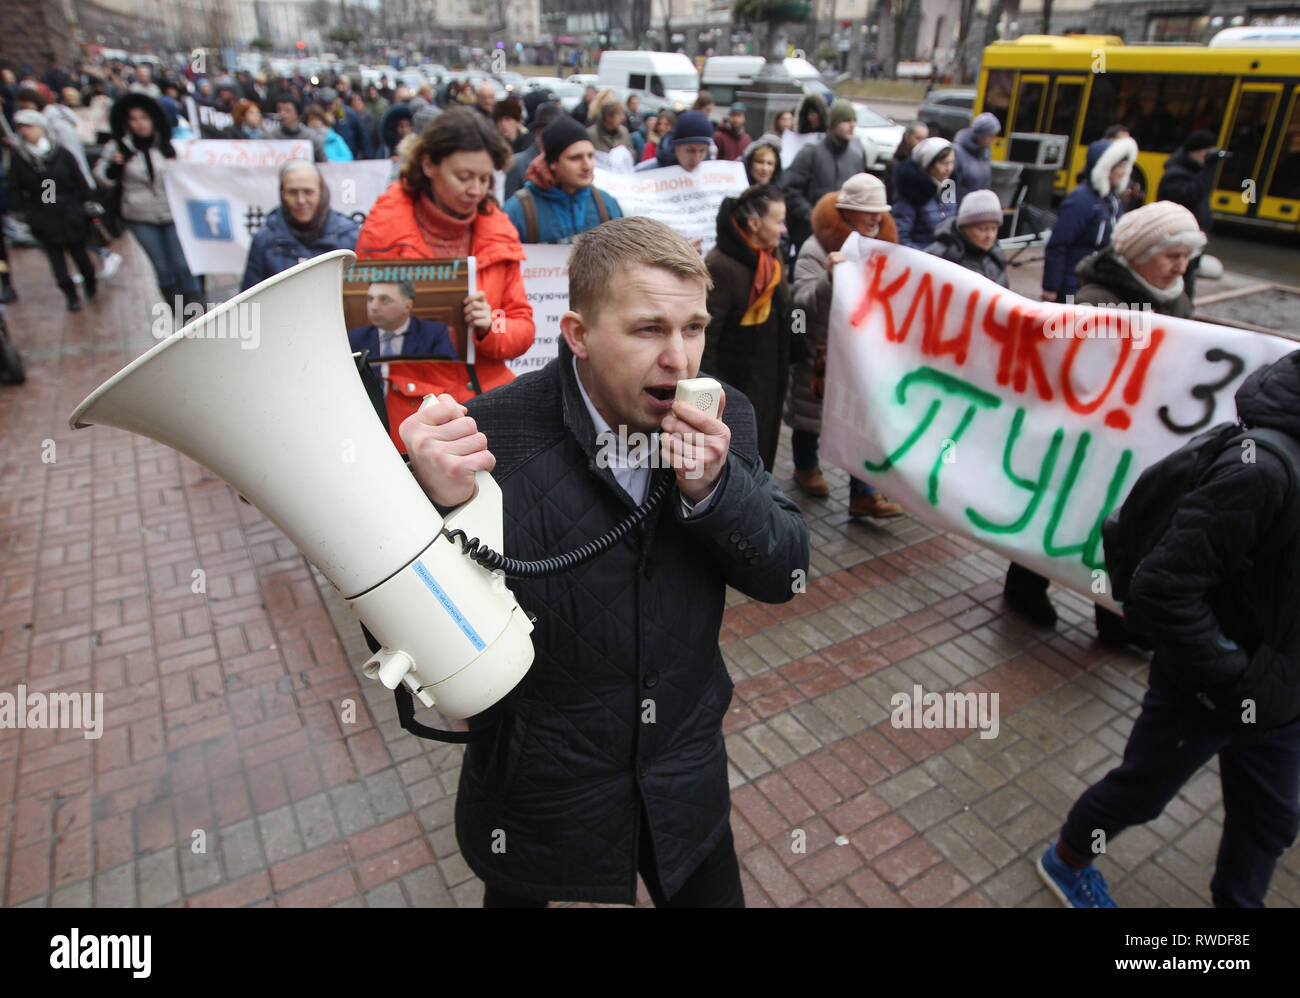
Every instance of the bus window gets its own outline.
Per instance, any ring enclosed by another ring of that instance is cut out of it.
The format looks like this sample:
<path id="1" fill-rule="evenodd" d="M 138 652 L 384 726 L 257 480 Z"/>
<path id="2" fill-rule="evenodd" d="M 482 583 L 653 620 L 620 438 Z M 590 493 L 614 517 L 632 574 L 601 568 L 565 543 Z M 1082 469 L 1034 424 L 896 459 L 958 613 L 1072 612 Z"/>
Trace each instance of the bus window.
<path id="1" fill-rule="evenodd" d="M 1009 107 L 1015 73 L 1010 70 L 991 70 L 988 74 L 984 98 L 983 110 L 994 114 L 1002 125 L 1004 135 L 1007 130 L 1007 112 Z"/>
<path id="2" fill-rule="evenodd" d="M 1022 78 L 1017 99 L 1014 125 L 1009 131 L 1034 133 L 1038 131 L 1039 114 L 1043 101 L 1045 81 L 1040 78 Z"/>
<path id="3" fill-rule="evenodd" d="M 1082 136 L 1085 145 L 1100 138 L 1110 124 L 1122 124 L 1130 131 L 1143 152 L 1173 153 L 1192 131 L 1202 128 L 1217 131 L 1225 113 L 1232 84 L 1229 77 L 1202 77 L 1189 74 L 1154 74 L 1106 73 L 1094 75 Z"/>
<path id="4" fill-rule="evenodd" d="M 1061 81 L 1057 83 L 1055 98 L 1047 131 L 1052 134 L 1073 136 L 1075 123 L 1078 114 L 1083 88 L 1083 83 Z"/>
<path id="5" fill-rule="evenodd" d="M 1300 89 L 1296 89 L 1292 99 L 1292 108 L 1290 118 L 1285 127 L 1267 196 L 1271 197 L 1295 199 L 1300 197 Z"/>
<path id="6" fill-rule="evenodd" d="M 1241 191 L 1245 180 L 1258 181 L 1257 165 L 1275 115 L 1279 94 L 1277 90 L 1242 90 L 1231 133 L 1223 148 L 1233 155 L 1224 162 L 1216 189 Z"/>

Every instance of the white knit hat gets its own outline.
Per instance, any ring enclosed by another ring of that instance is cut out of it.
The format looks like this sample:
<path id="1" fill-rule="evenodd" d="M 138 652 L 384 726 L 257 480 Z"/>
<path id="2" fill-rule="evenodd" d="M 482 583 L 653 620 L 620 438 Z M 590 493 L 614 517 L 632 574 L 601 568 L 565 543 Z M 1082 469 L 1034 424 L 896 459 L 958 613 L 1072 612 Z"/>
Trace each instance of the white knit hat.
<path id="1" fill-rule="evenodd" d="M 1003 211 L 998 195 L 988 188 L 969 192 L 962 200 L 959 207 L 957 221 L 958 227 L 986 222 L 1002 223 Z"/>
<path id="2" fill-rule="evenodd" d="M 928 169 L 945 151 L 952 148 L 952 143 L 945 139 L 938 137 L 930 137 L 918 143 L 911 152 L 911 159 L 924 170 Z"/>
<path id="3" fill-rule="evenodd" d="M 842 186 L 835 204 L 837 208 L 854 211 L 888 213 L 892 207 L 887 203 L 885 186 L 881 180 L 869 173 L 859 173 L 850 177 Z"/>
<path id="4" fill-rule="evenodd" d="M 38 111 L 30 109 L 24 109 L 16 112 L 13 117 L 13 121 L 16 126 L 26 125 L 31 126 L 38 127 L 44 130 L 48 131 L 48 123 L 44 116 Z"/>
<path id="5" fill-rule="evenodd" d="M 1196 256 L 1206 245 L 1206 238 L 1192 212 L 1182 205 L 1169 201 L 1159 201 L 1125 213 L 1116 225 L 1111 238 L 1111 245 L 1116 253 L 1125 258 L 1130 264 L 1141 265 L 1160 252 L 1174 245 L 1187 245 Z"/>

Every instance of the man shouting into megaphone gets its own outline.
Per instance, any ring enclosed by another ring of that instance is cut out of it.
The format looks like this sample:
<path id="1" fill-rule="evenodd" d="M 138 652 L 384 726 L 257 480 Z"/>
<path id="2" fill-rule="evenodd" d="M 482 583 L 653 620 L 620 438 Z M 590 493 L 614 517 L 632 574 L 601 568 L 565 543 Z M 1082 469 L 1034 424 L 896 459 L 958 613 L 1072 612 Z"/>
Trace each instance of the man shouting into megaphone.
<path id="1" fill-rule="evenodd" d="M 456 836 L 468 864 L 486 882 L 485 906 L 544 907 L 549 900 L 634 903 L 638 871 L 657 906 L 743 906 L 744 900 L 729 819 L 729 789 L 722 726 L 733 688 L 717 644 L 727 584 L 762 602 L 784 602 L 803 589 L 809 558 L 809 530 L 799 510 L 781 491 L 757 455 L 754 410 L 742 393 L 726 388 L 717 419 L 673 398 L 676 382 L 697 377 L 704 346 L 710 278 L 697 251 L 661 222 L 637 217 L 611 220 L 580 236 L 569 259 L 570 309 L 563 318 L 559 357 L 544 368 L 468 402 L 468 409 L 444 395 L 402 423 L 400 432 L 424 491 L 440 507 L 457 506 L 473 496 L 475 471 L 490 470 L 504 493 L 505 549 L 512 558 L 541 560 L 605 535 L 662 484 L 669 491 L 643 524 L 594 560 L 550 577 L 509 582 L 521 606 L 536 616 L 534 667 L 504 700 L 469 724 L 490 733 L 466 749 L 456 805 Z M 635 437 L 651 445 L 609 454 L 609 443 Z"/>

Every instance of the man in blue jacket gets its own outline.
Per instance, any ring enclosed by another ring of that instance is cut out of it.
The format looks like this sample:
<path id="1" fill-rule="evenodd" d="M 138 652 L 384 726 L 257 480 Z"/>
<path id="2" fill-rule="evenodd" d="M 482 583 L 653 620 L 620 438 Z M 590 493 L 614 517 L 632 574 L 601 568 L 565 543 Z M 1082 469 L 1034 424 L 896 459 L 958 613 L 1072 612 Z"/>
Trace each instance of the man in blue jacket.
<path id="1" fill-rule="evenodd" d="M 404 280 L 399 282 L 375 282 L 370 285 L 367 296 L 367 316 L 371 324 L 348 331 L 349 342 L 353 352 L 368 351 L 371 357 L 397 356 L 418 357 L 437 357 L 452 360 L 460 359 L 451 341 L 449 325 L 437 321 L 418 318 L 412 315 L 416 292 L 411 282 Z"/>
<path id="2" fill-rule="evenodd" d="M 621 218 L 623 213 L 617 201 L 609 194 L 594 187 L 594 146 L 584 128 L 570 116 L 561 113 L 546 128 L 540 137 L 545 161 L 528 169 L 524 186 L 507 201 L 504 210 L 516 228 L 523 243 L 571 243 L 580 234 L 611 218 Z"/>

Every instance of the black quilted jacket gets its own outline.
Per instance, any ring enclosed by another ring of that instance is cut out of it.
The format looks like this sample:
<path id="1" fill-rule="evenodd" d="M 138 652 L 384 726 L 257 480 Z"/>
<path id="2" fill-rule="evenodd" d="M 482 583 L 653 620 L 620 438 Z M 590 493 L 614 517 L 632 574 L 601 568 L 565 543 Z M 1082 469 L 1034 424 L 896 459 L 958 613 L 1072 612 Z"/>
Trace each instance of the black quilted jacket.
<path id="1" fill-rule="evenodd" d="M 1241 717 L 1244 698 L 1255 701 L 1257 729 L 1273 728 L 1300 717 L 1300 629 L 1294 626 L 1300 606 L 1300 538 L 1282 544 L 1274 537 L 1285 503 L 1300 502 L 1300 493 L 1288 489 L 1288 473 L 1280 459 L 1262 446 L 1256 448 L 1253 462 L 1246 461 L 1240 448 L 1229 448 L 1216 462 L 1208 479 L 1181 499 L 1170 529 L 1135 570 L 1124 616 L 1139 632 L 1152 635 L 1156 650 L 1151 673 L 1215 706 L 1227 722 Z M 1236 393 L 1237 414 L 1248 427 L 1271 427 L 1300 438 L 1300 350 L 1250 374 Z"/>
<path id="2" fill-rule="evenodd" d="M 640 807 L 646 807 L 660 882 L 670 897 L 722 838 L 729 819 L 727 761 L 720 727 L 733 689 L 717 645 L 726 583 L 765 603 L 790 600 L 793 577 L 809 565 L 809 530 L 800 512 L 764 470 L 756 452 L 753 410 L 744 395 L 729 387 L 723 417 L 733 433 L 728 463 L 711 506 L 695 520 L 683 520 L 678 493 L 673 488 L 649 526 L 580 568 L 545 580 L 510 580 L 521 607 L 535 615 L 535 664 L 491 716 L 472 719 L 471 727 L 496 723 L 496 736 L 467 747 L 456 804 L 457 841 L 473 871 L 494 888 L 537 899 L 634 903 Z M 468 403 L 497 460 L 494 474 L 504 493 L 506 554 L 526 560 L 556 555 L 602 535 L 635 507 L 608 470 L 595 464 L 595 430 L 578 388 L 568 348 L 562 343 L 558 360 Z"/>

